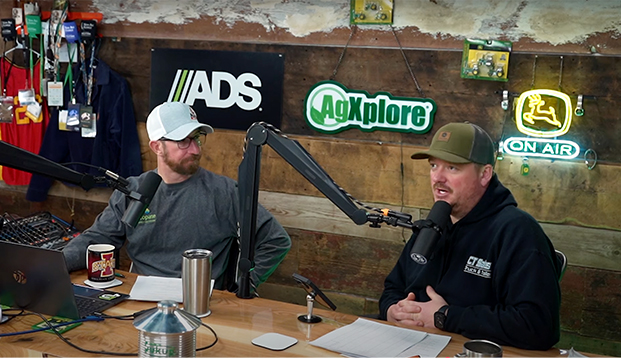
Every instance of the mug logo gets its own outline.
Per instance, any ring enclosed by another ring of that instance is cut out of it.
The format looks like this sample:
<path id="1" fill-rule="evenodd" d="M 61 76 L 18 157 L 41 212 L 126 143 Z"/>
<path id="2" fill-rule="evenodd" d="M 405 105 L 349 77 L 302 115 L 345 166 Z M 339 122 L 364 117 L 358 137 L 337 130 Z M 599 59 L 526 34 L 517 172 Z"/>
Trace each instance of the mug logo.
<path id="1" fill-rule="evenodd" d="M 96 261 L 92 263 L 92 271 L 93 273 L 101 271 L 100 277 L 109 277 L 114 275 L 114 271 L 113 269 L 115 265 L 114 253 L 114 252 L 101 254 L 101 261 Z"/>
<path id="2" fill-rule="evenodd" d="M 13 277 L 17 283 L 22 284 L 26 284 L 27 282 L 27 278 L 25 274 L 23 272 L 19 270 L 15 270 L 13 273 Z"/>

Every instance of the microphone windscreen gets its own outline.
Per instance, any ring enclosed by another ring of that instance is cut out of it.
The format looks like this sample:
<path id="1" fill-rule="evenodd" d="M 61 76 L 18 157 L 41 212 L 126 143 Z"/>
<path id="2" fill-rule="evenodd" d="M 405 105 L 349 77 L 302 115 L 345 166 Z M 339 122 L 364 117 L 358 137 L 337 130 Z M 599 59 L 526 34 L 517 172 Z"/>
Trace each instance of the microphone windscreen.
<path id="1" fill-rule="evenodd" d="M 416 237 L 410 252 L 410 257 L 419 264 L 423 265 L 427 263 L 429 257 L 433 252 L 437 242 L 446 228 L 450 219 L 450 215 L 453 207 L 445 201 L 436 201 L 432 207 L 427 217 L 427 221 L 431 222 L 434 227 L 425 227 L 420 230 Z"/>
<path id="2" fill-rule="evenodd" d="M 434 223 L 443 230 L 446 227 L 450 219 L 450 215 L 452 211 L 452 207 L 449 203 L 445 201 L 440 200 L 435 202 L 431 209 L 429 215 L 428 213 L 427 219 Z"/>
<path id="3" fill-rule="evenodd" d="M 141 200 L 146 206 L 150 203 L 162 180 L 162 179 L 157 173 L 153 172 L 147 172 L 145 179 L 140 185 L 138 189 L 138 193 L 142 195 L 143 198 Z"/>
<path id="4" fill-rule="evenodd" d="M 139 195 L 139 200 L 134 199 L 130 194 L 130 202 L 121 220 L 124 223 L 134 228 L 135 228 L 141 218 L 144 214 L 162 180 L 160 176 L 154 172 L 149 172 L 139 187 L 137 191 Z"/>

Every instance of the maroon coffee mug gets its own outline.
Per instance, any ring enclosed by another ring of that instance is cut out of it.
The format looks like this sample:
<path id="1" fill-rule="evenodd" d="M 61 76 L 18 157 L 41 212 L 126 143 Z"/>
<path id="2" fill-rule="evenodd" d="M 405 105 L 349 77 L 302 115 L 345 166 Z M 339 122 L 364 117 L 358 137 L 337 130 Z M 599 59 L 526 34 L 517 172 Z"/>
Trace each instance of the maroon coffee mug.
<path id="1" fill-rule="evenodd" d="M 110 244 L 93 244 L 88 246 L 86 258 L 88 277 L 89 281 L 103 283 L 113 281 L 115 277 L 114 273 L 115 261 L 115 247 Z"/>

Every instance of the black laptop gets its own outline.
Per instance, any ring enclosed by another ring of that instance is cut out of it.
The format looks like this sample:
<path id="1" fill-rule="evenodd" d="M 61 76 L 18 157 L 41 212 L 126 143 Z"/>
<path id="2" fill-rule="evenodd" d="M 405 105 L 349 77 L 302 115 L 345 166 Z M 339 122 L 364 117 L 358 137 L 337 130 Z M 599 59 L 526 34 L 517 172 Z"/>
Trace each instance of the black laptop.
<path id="1" fill-rule="evenodd" d="M 105 310 L 125 300 L 129 295 L 78 285 L 72 284 L 62 252 L 54 250 L 14 243 L 0 240 L 0 304 L 43 314 L 73 319 L 83 318 Z"/>

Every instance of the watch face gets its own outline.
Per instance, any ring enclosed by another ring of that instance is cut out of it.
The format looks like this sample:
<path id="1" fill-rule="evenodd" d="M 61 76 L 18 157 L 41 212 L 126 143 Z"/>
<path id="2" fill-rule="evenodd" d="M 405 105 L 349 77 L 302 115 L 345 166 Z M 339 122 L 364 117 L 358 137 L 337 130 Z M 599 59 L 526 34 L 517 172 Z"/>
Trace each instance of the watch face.
<path id="1" fill-rule="evenodd" d="M 444 329 L 444 325 L 446 317 L 446 315 L 442 312 L 435 312 L 434 315 L 434 325 L 439 329 Z"/>

